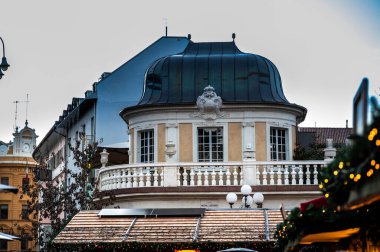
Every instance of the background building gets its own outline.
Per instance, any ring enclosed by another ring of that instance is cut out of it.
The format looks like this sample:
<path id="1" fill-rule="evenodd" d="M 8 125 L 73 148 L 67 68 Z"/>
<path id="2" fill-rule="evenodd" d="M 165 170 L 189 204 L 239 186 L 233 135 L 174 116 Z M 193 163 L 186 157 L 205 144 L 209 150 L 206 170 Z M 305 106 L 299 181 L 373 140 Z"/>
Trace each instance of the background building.
<path id="1" fill-rule="evenodd" d="M 27 120 L 24 128 L 20 130 L 16 129 L 13 142 L 7 143 L 0 142 L 0 174 L 1 184 L 13 186 L 19 188 L 19 193 L 15 194 L 8 192 L 0 192 L 0 232 L 7 233 L 21 238 L 21 240 L 8 241 L 0 240 L 0 250 L 4 251 L 15 250 L 23 250 L 34 249 L 35 245 L 31 233 L 32 227 L 27 210 L 27 197 L 19 198 L 22 191 L 32 180 L 33 173 L 36 163 L 32 157 L 32 153 L 36 145 L 36 140 L 37 136 L 34 129 L 29 128 Z"/>
<path id="2" fill-rule="evenodd" d="M 99 146 L 107 148 L 116 148 L 125 153 L 129 147 L 128 138 L 128 128 L 118 114 L 123 108 L 137 104 L 143 91 L 143 82 L 146 69 L 153 61 L 161 57 L 182 51 L 188 43 L 187 37 L 162 37 L 111 73 L 103 73 L 98 82 L 94 83 L 91 91 L 87 91 L 84 98 L 73 98 L 71 103 L 66 108 L 47 134 L 39 144 L 33 154 L 34 160 L 46 160 L 49 169 L 52 170 L 53 179 L 59 175 L 62 171 L 62 167 L 66 164 L 69 169 L 75 170 L 74 163 L 68 147 L 70 141 L 73 145 L 76 140 L 80 140 L 85 144 L 97 141 Z M 128 162 L 128 156 L 124 155 L 124 162 Z"/>

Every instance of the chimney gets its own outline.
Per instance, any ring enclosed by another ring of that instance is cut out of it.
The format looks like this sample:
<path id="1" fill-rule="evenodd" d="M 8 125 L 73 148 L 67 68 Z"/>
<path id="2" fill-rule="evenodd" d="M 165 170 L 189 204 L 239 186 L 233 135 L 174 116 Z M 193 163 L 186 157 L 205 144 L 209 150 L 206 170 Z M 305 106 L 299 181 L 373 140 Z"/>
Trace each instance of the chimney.
<path id="1" fill-rule="evenodd" d="M 346 120 L 346 128 L 348 128 L 348 120 Z"/>

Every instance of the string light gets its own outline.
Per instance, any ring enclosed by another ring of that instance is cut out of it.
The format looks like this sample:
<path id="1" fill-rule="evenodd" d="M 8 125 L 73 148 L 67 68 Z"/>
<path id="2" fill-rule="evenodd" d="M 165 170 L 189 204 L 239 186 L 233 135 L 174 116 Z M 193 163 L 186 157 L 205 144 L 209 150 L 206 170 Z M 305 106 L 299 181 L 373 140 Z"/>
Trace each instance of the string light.
<path id="1" fill-rule="evenodd" d="M 354 179 L 355 182 L 359 181 L 361 178 L 361 174 L 357 174 Z"/>
<path id="2" fill-rule="evenodd" d="M 342 162 L 340 162 L 338 167 L 340 168 L 338 169 L 342 169 L 344 167 L 344 163 Z"/>
<path id="3" fill-rule="evenodd" d="M 367 177 L 369 177 L 373 175 L 374 171 L 375 170 L 371 169 L 367 171 Z"/>
<path id="4" fill-rule="evenodd" d="M 336 176 L 338 175 L 338 171 L 336 170 L 332 173 Z"/>
<path id="5" fill-rule="evenodd" d="M 375 136 L 377 135 L 378 131 L 376 128 L 373 128 L 370 132 L 370 134 L 368 136 L 368 140 L 371 141 L 372 141 Z"/>
<path id="6" fill-rule="evenodd" d="M 328 178 L 324 179 L 324 183 L 328 184 L 326 183 L 328 183 L 328 179 L 326 179 Z"/>

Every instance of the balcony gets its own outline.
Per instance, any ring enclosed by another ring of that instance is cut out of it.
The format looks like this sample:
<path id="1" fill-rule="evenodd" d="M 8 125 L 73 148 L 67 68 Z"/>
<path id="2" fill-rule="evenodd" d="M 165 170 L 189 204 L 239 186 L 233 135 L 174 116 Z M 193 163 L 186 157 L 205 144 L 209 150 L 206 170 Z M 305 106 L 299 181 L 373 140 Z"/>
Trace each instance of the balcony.
<path id="1" fill-rule="evenodd" d="M 239 186 L 246 184 L 257 186 L 283 186 L 287 187 L 296 186 L 318 185 L 318 173 L 321 168 L 327 165 L 327 161 L 319 160 L 317 161 L 272 161 L 268 162 L 250 161 L 237 162 L 191 163 L 157 163 L 127 164 L 104 167 L 100 169 L 97 176 L 99 183 L 99 189 L 102 191 L 120 189 L 159 187 L 188 187 L 227 186 Z"/>

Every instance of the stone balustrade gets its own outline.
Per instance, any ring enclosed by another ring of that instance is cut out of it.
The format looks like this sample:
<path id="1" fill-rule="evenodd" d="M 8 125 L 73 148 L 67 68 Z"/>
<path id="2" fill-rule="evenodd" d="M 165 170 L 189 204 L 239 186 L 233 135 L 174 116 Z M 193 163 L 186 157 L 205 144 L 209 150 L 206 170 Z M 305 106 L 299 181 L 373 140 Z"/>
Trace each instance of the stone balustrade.
<path id="1" fill-rule="evenodd" d="M 101 191 L 128 188 L 161 187 L 211 186 L 240 186 L 244 184 L 255 185 L 318 185 L 318 171 L 328 163 L 324 161 L 277 161 L 264 162 L 252 161 L 245 161 L 243 162 L 186 163 L 160 163 L 138 164 L 114 165 L 116 166 L 103 167 L 99 170 L 97 178 L 99 182 L 99 186 Z"/>

